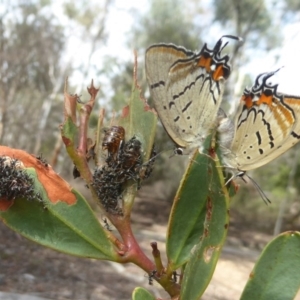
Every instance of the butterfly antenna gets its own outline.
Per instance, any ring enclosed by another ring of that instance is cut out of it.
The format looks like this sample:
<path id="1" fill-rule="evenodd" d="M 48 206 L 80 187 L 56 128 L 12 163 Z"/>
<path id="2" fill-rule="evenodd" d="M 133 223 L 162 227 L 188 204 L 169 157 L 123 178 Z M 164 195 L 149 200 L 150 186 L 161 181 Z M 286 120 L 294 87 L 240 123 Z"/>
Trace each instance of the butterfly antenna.
<path id="1" fill-rule="evenodd" d="M 243 40 L 243 38 L 237 36 L 231 35 L 224 35 L 220 38 L 222 39 L 223 38 L 227 38 L 236 40 L 240 42 L 244 41 Z"/>
<path id="2" fill-rule="evenodd" d="M 238 175 L 233 175 L 226 181 L 225 186 L 226 186 L 236 177 L 238 177 Z"/>
<path id="3" fill-rule="evenodd" d="M 221 53 L 223 49 L 227 46 L 229 42 L 227 41 L 222 47 L 220 50 Z"/>
<path id="4" fill-rule="evenodd" d="M 256 181 L 247 174 L 245 174 L 247 173 L 242 171 L 232 176 L 226 181 L 225 186 L 235 178 L 240 177 L 246 184 L 247 182 L 244 177 L 245 175 L 248 178 L 255 187 L 259 193 L 262 199 L 265 203 L 267 205 L 272 202 L 269 199 L 257 183 Z"/>
<path id="5" fill-rule="evenodd" d="M 171 151 L 171 149 L 164 149 L 166 150 L 162 150 L 154 155 L 153 157 L 152 155 L 146 163 L 151 161 L 154 160 L 163 153 L 166 152 Z M 173 154 L 168 158 L 174 157 L 172 156 L 177 155 L 177 153 L 173 153 L 175 154 Z M 173 151 L 175 150 L 173 149 L 172 149 Z"/>
<path id="6" fill-rule="evenodd" d="M 163 150 L 157 153 L 153 156 L 151 156 L 147 162 L 143 163 L 143 165 L 144 165 L 152 161 L 153 161 L 160 155 L 164 152 L 168 151 L 170 150 Z"/>
<path id="7" fill-rule="evenodd" d="M 230 35 L 225 35 L 221 37 L 219 41 L 221 45 L 222 41 L 222 39 L 225 38 L 234 39 L 232 40 L 237 40 L 239 42 L 243 42 L 243 39 L 241 37 Z M 226 47 L 229 42 L 228 41 L 220 48 L 220 52 Z"/>
<path id="8" fill-rule="evenodd" d="M 242 176 L 247 176 L 247 179 L 248 177 L 254 186 L 255 186 L 259 193 L 262 199 L 265 203 L 267 205 L 272 202 L 268 198 L 263 191 L 253 178 L 252 178 L 248 175 L 244 173 L 244 175 Z M 244 181 L 243 177 L 241 177 Z"/>

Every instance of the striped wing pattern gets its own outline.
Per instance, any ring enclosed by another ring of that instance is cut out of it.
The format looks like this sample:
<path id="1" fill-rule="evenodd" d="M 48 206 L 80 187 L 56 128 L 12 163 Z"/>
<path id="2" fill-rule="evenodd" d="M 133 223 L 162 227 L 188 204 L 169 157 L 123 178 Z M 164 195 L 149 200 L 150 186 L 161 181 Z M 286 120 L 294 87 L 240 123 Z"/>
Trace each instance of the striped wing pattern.
<path id="1" fill-rule="evenodd" d="M 278 85 L 268 85 L 267 81 L 275 72 L 261 74 L 257 78 L 255 84 L 250 90 L 246 89 L 242 97 L 234 118 L 234 130 L 230 149 L 223 150 L 225 164 L 229 167 L 241 171 L 245 171 L 255 169 L 268 163 L 276 158 L 300 141 L 300 97 L 283 94 L 277 92 Z"/>
<path id="2" fill-rule="evenodd" d="M 221 57 L 222 43 L 221 38 L 217 43 L 213 50 L 207 49 L 206 43 L 199 53 L 195 53 L 187 50 L 182 47 L 178 47 L 172 44 L 157 44 L 148 48 L 146 52 L 146 74 L 154 104 L 162 123 L 170 136 L 178 146 L 190 149 L 201 147 L 203 141 L 212 128 L 216 126 L 216 117 L 221 102 L 224 89 L 224 82 L 228 77 L 230 73 L 230 68 L 228 64 L 229 57 L 225 56 Z"/>

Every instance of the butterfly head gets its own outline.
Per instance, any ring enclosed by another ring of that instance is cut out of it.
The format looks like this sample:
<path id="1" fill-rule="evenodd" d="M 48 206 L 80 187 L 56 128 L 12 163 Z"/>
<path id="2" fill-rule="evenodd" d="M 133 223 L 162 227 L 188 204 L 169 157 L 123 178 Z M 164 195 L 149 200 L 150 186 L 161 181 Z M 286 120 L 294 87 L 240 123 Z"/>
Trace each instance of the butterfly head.
<path id="1" fill-rule="evenodd" d="M 205 44 L 201 51 L 201 57 L 198 64 L 201 67 L 205 67 L 206 71 L 211 74 L 213 80 L 218 81 L 222 78 L 227 79 L 230 74 L 230 66 L 228 63 L 230 57 L 227 55 L 222 56 L 221 53 L 228 43 L 229 42 L 223 43 L 223 39 L 226 38 L 234 39 L 239 41 L 243 40 L 241 38 L 234 36 L 229 35 L 225 35 L 221 37 L 212 50 L 207 47 L 207 44 Z"/>
<path id="2" fill-rule="evenodd" d="M 280 95 L 277 94 L 277 90 L 278 84 L 276 84 L 272 85 L 272 84 L 266 81 L 281 69 L 272 72 L 259 74 L 255 81 L 255 84 L 249 89 L 245 89 L 242 97 L 241 100 L 248 109 L 252 107 L 254 106 L 252 105 L 258 105 L 265 104 L 271 106 L 273 102 L 273 95 L 280 99 Z"/>

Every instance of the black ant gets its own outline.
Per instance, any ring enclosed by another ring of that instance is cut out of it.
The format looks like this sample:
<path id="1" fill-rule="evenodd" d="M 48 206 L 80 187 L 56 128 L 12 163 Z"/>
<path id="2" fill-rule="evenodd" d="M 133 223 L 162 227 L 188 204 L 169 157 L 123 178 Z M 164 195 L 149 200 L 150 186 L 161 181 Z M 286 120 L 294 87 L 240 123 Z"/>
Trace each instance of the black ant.
<path id="1" fill-rule="evenodd" d="M 157 270 L 152 270 L 154 271 L 151 271 L 148 277 L 149 283 L 149 285 L 153 285 L 153 278 L 157 277 L 156 276 Z"/>

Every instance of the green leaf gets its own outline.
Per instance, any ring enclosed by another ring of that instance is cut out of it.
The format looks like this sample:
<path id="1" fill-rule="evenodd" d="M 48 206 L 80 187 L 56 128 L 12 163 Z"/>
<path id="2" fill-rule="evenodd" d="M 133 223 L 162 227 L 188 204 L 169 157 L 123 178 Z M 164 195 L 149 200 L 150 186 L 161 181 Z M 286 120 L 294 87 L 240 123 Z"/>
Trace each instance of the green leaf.
<path id="1" fill-rule="evenodd" d="M 197 150 L 192 158 L 188 167 L 184 175 L 174 201 L 170 216 L 167 234 L 166 249 L 171 269 L 175 270 L 189 260 L 191 249 L 199 242 L 203 232 L 206 209 L 207 198 L 209 194 L 209 182 L 211 182 L 210 167 L 211 158 L 205 155 L 201 155 Z"/>
<path id="2" fill-rule="evenodd" d="M 142 153 L 143 163 L 147 163 L 151 155 L 156 131 L 157 121 L 157 115 L 148 105 L 145 99 L 141 97 L 141 91 L 134 77 L 132 91 L 130 101 L 128 106 L 123 109 L 123 118 L 120 118 L 119 125 L 124 127 L 126 134 L 126 142 L 135 135 L 142 145 Z M 123 196 L 125 207 L 125 215 L 130 213 L 132 205 L 133 205 L 136 192 L 137 192 L 136 184 L 134 185 L 131 184 L 126 190 Z"/>
<path id="3" fill-rule="evenodd" d="M 149 107 L 145 99 L 141 95 L 141 91 L 139 87 L 134 80 L 129 106 L 125 107 L 123 111 L 123 118 L 120 119 L 120 125 L 124 127 L 126 132 L 126 140 L 128 140 L 132 137 L 135 136 L 139 139 L 142 144 L 144 162 L 146 162 L 150 157 L 155 136 L 157 123 L 157 116 L 155 112 Z"/>
<path id="4" fill-rule="evenodd" d="M 66 144 L 67 148 L 72 147 L 73 147 L 75 140 L 78 134 L 78 128 L 71 118 L 72 117 L 67 117 L 62 125 L 61 130 L 62 138 L 66 139 L 69 141 L 67 145 Z"/>
<path id="5" fill-rule="evenodd" d="M 199 177 L 198 185 L 202 187 L 200 195 L 193 195 L 192 190 L 188 194 L 184 194 L 184 200 L 187 200 L 187 195 L 194 198 L 195 202 L 192 207 L 188 207 L 190 211 L 197 210 L 197 205 L 201 206 L 201 213 L 198 220 L 203 225 L 203 231 L 198 232 L 198 243 L 192 250 L 190 244 L 188 245 L 191 250 L 190 259 L 186 265 L 183 278 L 181 294 L 181 299 L 187 299 L 191 300 L 200 298 L 210 281 L 214 271 L 228 231 L 229 219 L 228 213 L 229 209 L 229 198 L 227 190 L 224 185 L 224 180 L 221 167 L 218 162 L 208 158 L 206 166 L 200 165 L 201 171 L 198 175 L 202 174 L 201 181 Z M 195 238 L 192 242 L 197 242 Z M 194 228 L 200 225 L 196 224 Z"/>
<path id="6" fill-rule="evenodd" d="M 150 293 L 145 289 L 143 288 L 137 287 L 139 288 L 135 288 L 132 295 L 132 300 L 155 300 L 156 298 Z"/>
<path id="7" fill-rule="evenodd" d="M 76 204 L 70 205 L 61 201 L 55 204 L 49 201 L 47 194 L 43 187 L 39 182 L 34 168 L 25 169 L 27 173 L 31 175 L 35 182 L 35 188 L 42 196 L 44 202 L 33 201 L 29 201 L 25 199 L 17 199 L 11 207 L 6 211 L 0 213 L 0 217 L 7 226 L 29 239 L 40 244 L 68 254 L 84 257 L 89 257 L 99 259 L 104 259 L 117 260 L 117 255 L 113 245 L 107 237 L 108 233 L 100 224 L 87 202 L 79 193 L 74 190 L 72 192 L 76 198 Z"/>
<path id="8" fill-rule="evenodd" d="M 254 299 L 258 300 L 260 299 L 285 300 L 294 299 L 299 289 L 300 285 L 300 233 L 291 231 L 283 233 L 270 242 L 264 249 L 251 274 L 241 297 L 241 300 Z"/>

